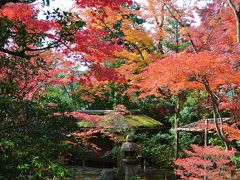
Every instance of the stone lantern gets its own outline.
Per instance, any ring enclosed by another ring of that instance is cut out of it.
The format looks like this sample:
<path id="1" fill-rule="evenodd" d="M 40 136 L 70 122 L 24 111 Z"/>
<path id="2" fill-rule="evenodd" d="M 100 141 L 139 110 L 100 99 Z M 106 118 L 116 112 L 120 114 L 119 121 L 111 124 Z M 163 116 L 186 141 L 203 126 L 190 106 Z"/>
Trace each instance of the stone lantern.
<path id="1" fill-rule="evenodd" d="M 122 154 L 122 161 L 124 162 L 125 166 L 125 180 L 127 180 L 131 179 L 132 176 L 136 176 L 137 174 L 138 168 L 137 163 L 138 165 L 137 154 L 138 148 L 136 143 L 133 142 L 133 137 L 129 135 L 126 138 L 126 142 L 122 144 L 121 150 Z"/>

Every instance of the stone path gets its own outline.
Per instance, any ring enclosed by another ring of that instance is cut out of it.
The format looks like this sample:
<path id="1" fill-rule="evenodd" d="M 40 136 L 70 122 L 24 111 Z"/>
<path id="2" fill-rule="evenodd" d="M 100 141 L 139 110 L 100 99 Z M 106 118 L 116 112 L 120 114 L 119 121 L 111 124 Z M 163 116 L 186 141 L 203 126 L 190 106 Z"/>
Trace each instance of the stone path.
<path id="1" fill-rule="evenodd" d="M 113 180 L 113 170 L 111 169 L 94 168 L 88 167 L 83 167 L 80 166 L 76 167 L 70 167 L 70 170 L 71 168 L 73 174 L 74 180 Z"/>

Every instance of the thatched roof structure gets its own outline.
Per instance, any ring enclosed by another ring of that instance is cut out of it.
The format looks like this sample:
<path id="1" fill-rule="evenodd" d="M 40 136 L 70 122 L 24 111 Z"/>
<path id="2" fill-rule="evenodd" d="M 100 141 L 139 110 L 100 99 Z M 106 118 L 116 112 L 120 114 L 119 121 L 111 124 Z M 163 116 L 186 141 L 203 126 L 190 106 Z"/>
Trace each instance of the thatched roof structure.
<path id="1" fill-rule="evenodd" d="M 98 115 L 101 117 L 101 121 L 96 123 L 97 122 L 93 122 L 85 121 L 83 120 L 78 122 L 78 126 L 84 128 L 104 128 L 123 129 L 121 130 L 128 129 L 157 129 L 161 127 L 162 123 L 148 116 L 141 114 L 139 114 L 139 111 L 133 111 L 132 110 L 130 114 L 122 114 L 124 115 L 115 114 L 116 111 L 110 110 L 87 110 L 83 111 L 79 111 L 79 112 L 94 115 Z"/>

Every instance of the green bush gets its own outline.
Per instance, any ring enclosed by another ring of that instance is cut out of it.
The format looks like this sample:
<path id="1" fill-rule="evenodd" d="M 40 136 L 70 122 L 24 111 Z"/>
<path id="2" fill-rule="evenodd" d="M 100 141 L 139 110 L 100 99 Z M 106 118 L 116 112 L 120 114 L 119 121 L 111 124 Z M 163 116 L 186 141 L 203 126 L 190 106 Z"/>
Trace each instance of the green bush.
<path id="1" fill-rule="evenodd" d="M 1 110 L 3 106 L 8 108 L 0 112 L 1 119 L 0 126 L 0 178 L 3 179 L 26 179 L 44 179 L 48 178 L 53 179 L 65 179 L 70 178 L 70 173 L 66 168 L 62 166 L 59 160 L 59 155 L 68 152 L 71 146 L 64 142 L 66 140 L 72 140 L 68 137 L 66 135 L 76 130 L 76 121 L 70 118 L 58 117 L 54 117 L 52 114 L 52 109 L 44 109 L 36 103 L 25 102 L 10 100 L 2 101 L 0 102 Z"/>
<path id="2" fill-rule="evenodd" d="M 174 154 L 173 149 L 173 137 L 168 134 L 163 134 L 160 132 L 158 133 L 149 133 L 137 134 L 136 136 L 136 140 L 139 145 L 140 143 L 140 150 L 139 152 L 148 165 L 152 166 L 163 167 L 167 167 L 171 166 L 171 161 L 172 159 Z"/>

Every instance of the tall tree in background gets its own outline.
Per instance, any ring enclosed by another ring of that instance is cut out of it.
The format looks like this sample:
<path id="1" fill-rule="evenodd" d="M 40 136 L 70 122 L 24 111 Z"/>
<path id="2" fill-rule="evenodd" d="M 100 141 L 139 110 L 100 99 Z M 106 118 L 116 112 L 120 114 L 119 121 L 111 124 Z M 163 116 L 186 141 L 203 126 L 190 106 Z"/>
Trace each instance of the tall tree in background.
<path id="1" fill-rule="evenodd" d="M 187 28 L 179 22 L 180 25 L 188 36 L 192 48 L 187 49 L 188 53 L 173 54 L 168 57 L 153 63 L 138 77 L 144 81 L 139 86 L 140 89 L 148 95 L 160 95 L 162 91 L 169 91 L 174 94 L 176 94 L 180 91 L 190 89 L 197 89 L 206 91 L 209 95 L 212 105 L 216 128 L 218 134 L 225 143 L 229 144 L 229 141 L 224 134 L 222 124 L 223 124 L 219 109 L 219 105 L 225 92 L 233 91 L 237 87 L 239 86 L 239 71 L 237 65 L 237 61 L 238 51 L 235 47 L 235 42 L 234 23 L 232 23 L 234 19 L 228 6 L 213 3 L 208 5 L 205 9 L 200 9 L 199 13 L 202 19 L 200 27 Z M 221 123 L 219 125 L 217 118 L 219 118 Z"/>

